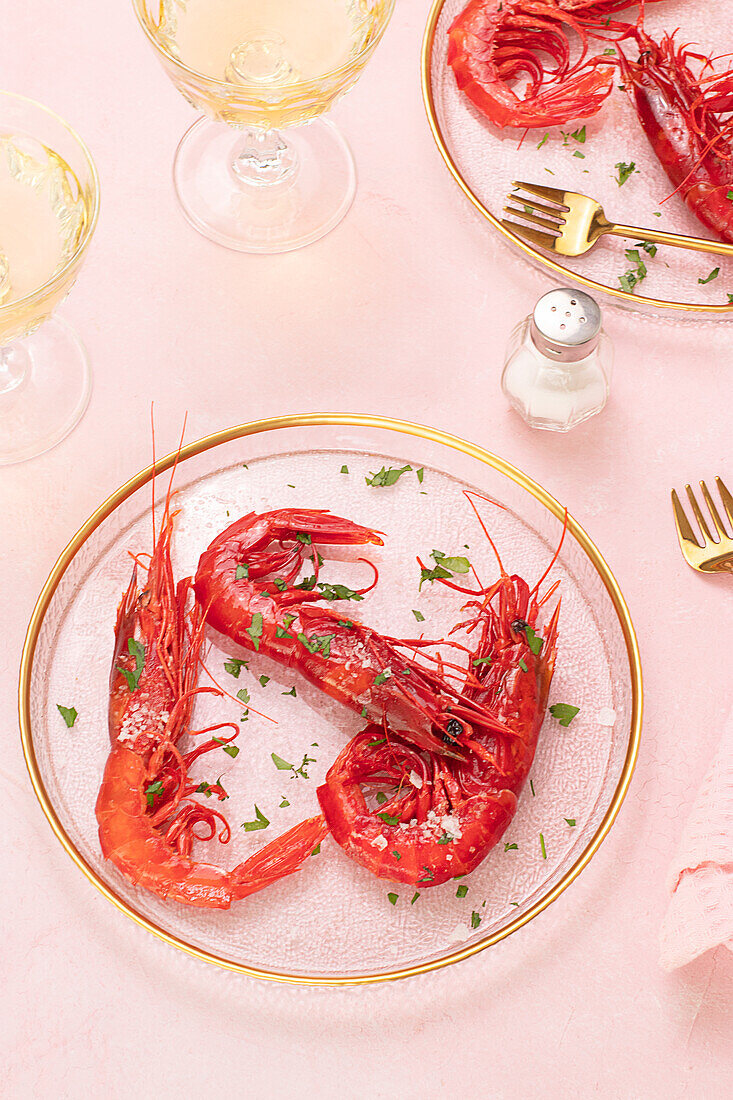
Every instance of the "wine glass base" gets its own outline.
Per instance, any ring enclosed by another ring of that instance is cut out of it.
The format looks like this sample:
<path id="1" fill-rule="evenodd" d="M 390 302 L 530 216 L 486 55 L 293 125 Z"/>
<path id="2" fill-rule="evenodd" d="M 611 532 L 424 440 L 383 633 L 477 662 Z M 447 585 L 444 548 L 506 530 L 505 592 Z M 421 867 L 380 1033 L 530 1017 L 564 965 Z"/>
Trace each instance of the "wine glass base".
<path id="1" fill-rule="evenodd" d="M 343 219 L 352 204 L 356 187 L 356 172 L 352 154 L 346 141 L 330 121 L 320 119 L 284 132 L 288 147 L 294 153 L 298 166 L 291 179 L 263 186 L 241 181 L 232 170 L 236 150 L 242 140 L 241 131 L 202 117 L 186 132 L 177 149 L 173 173 L 176 192 L 186 218 L 200 233 L 219 244 L 235 250 L 254 253 L 277 253 L 301 248 L 323 237 Z"/>
<path id="2" fill-rule="evenodd" d="M 5 392 L 0 392 L 0 466 L 23 462 L 46 452 L 62 441 L 73 429 L 86 411 L 91 394 L 91 371 L 85 349 L 73 330 L 62 321 L 52 317 L 37 330 L 17 343 L 18 354 L 23 360 L 25 371 L 23 379 Z"/>

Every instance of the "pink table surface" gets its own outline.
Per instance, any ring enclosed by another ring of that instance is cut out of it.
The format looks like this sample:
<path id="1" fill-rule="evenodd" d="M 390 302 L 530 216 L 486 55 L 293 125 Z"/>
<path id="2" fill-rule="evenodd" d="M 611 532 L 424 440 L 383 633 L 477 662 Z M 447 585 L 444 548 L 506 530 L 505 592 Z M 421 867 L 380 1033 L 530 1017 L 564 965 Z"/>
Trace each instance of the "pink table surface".
<path id="1" fill-rule="evenodd" d="M 495 1097 L 722 1097 L 730 1085 L 733 958 L 721 948 L 671 976 L 657 968 L 657 933 L 666 906 L 665 877 L 686 811 L 708 764 L 733 693 L 729 649 L 733 591 L 729 582 L 702 579 L 682 564 L 674 536 L 667 491 L 688 479 L 732 474 L 730 439 L 733 329 L 725 324 L 677 327 L 608 311 L 607 326 L 618 348 L 612 400 L 603 416 L 565 438 L 529 431 L 507 408 L 499 390 L 501 355 L 509 330 L 547 285 L 541 276 L 511 260 L 457 191 L 432 144 L 419 95 L 419 51 L 427 0 L 400 0 L 392 26 L 360 84 L 334 111 L 359 161 L 359 192 L 348 219 L 326 239 L 303 251 L 278 257 L 246 257 L 215 247 L 187 227 L 174 202 L 169 170 L 176 142 L 194 116 L 157 66 L 127 3 L 20 4 L 0 0 L 2 85 L 49 104 L 78 127 L 95 153 L 103 185 L 102 216 L 86 267 L 62 314 L 83 334 L 94 362 L 95 390 L 85 421 L 63 445 L 39 460 L 3 471 L 0 485 L 2 606 L 3 852 L 3 996 L 0 1049 L 4 1095 L 27 1097 L 174 1095 L 212 1089 L 246 1096 Z M 239 420 L 309 410 L 369 411 L 431 423 L 481 443 L 525 469 L 569 506 L 607 555 L 634 614 L 646 671 L 646 716 L 639 764 L 622 814 L 596 858 L 575 884 L 530 926 L 469 962 L 409 983 L 336 991 L 273 987 L 196 963 L 140 930 L 95 892 L 57 844 L 30 789 L 17 734 L 15 691 L 21 641 L 35 598 L 60 549 L 102 498 L 150 459 L 148 414 L 155 399 L 160 444 L 172 447 L 187 408 L 190 439 Z"/>

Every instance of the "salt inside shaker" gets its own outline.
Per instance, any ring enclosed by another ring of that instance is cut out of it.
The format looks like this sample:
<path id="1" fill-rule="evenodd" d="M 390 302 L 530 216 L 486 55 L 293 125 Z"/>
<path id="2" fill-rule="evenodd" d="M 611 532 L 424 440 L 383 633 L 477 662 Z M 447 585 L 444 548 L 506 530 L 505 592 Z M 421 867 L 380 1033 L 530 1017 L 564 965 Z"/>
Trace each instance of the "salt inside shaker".
<path id="1" fill-rule="evenodd" d="M 511 334 L 502 375 L 502 388 L 511 404 L 530 426 L 546 430 L 567 431 L 600 412 L 606 404 L 612 370 L 613 352 L 611 342 L 602 329 L 600 308 L 589 294 L 569 288 L 559 288 L 546 293 L 537 303 L 533 313 L 517 325 Z"/>

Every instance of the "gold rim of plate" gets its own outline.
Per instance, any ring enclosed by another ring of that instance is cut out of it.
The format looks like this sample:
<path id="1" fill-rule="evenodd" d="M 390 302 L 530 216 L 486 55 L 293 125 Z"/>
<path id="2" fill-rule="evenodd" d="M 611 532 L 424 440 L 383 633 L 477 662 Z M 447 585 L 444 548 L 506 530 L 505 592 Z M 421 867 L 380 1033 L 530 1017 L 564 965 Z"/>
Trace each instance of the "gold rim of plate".
<path id="1" fill-rule="evenodd" d="M 575 879 L 591 859 L 610 830 L 625 797 L 632 776 L 639 749 L 643 706 L 643 683 L 638 645 L 628 606 L 615 579 L 599 550 L 575 519 L 568 514 L 568 528 L 596 569 L 611 599 L 625 639 L 632 689 L 632 706 L 628 748 L 619 781 L 610 804 L 598 828 L 583 852 L 557 883 L 525 913 L 476 944 L 453 951 L 436 960 L 383 972 L 366 972 L 343 977 L 273 971 L 247 966 L 208 952 L 174 935 L 138 912 L 103 881 L 81 855 L 60 820 L 46 790 L 35 754 L 30 714 L 31 673 L 38 637 L 47 609 L 63 575 L 83 544 L 114 510 L 151 479 L 170 469 L 178 457 L 175 451 L 134 476 L 107 498 L 79 529 L 59 557 L 43 587 L 31 617 L 22 652 L 19 683 L 19 717 L 23 750 L 32 785 L 45 815 L 63 848 L 91 883 L 123 913 L 164 942 L 196 958 L 253 977 L 291 984 L 331 986 L 335 987 L 383 982 L 431 972 L 473 956 L 512 934 L 548 907 Z M 566 511 L 545 489 L 507 461 L 466 440 L 431 427 L 375 415 L 318 413 L 258 420 L 212 433 L 181 448 L 179 463 L 233 440 L 280 429 L 320 426 L 346 426 L 382 429 L 432 441 L 463 453 L 491 467 L 524 489 L 562 522 Z"/>
<path id="2" fill-rule="evenodd" d="M 438 22 L 446 0 L 434 0 L 429 16 L 423 39 L 421 60 L 423 101 L 434 140 L 447 167 L 460 188 L 473 205 L 502 237 L 529 257 L 539 262 L 552 273 L 570 280 L 588 290 L 603 293 L 639 308 L 648 306 L 661 309 L 712 315 L 725 315 L 733 312 L 733 304 L 713 305 L 653 298 L 633 294 L 589 278 L 565 266 L 523 240 L 499 221 L 467 183 L 449 150 L 438 119 L 433 90 L 431 68 L 433 49 Z"/>

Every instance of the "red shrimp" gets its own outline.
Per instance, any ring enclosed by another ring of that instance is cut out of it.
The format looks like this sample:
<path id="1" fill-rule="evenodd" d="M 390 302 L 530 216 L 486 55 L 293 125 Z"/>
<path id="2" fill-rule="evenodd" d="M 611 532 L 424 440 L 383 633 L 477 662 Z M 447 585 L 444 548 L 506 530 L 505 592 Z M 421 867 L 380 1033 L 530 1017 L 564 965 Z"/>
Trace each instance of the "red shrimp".
<path id="1" fill-rule="evenodd" d="M 349 856 L 379 877 L 423 887 L 433 886 L 474 869 L 497 842 L 515 814 L 519 794 L 529 772 L 544 716 L 556 657 L 559 602 L 540 640 L 536 632 L 540 608 L 558 587 L 554 584 L 541 600 L 538 595 L 543 579 L 531 590 L 521 577 L 507 575 L 500 563 L 501 577 L 491 588 L 479 590 L 467 606 L 472 618 L 458 626 L 478 635 L 466 667 L 465 696 L 495 712 L 504 726 L 503 732 L 489 732 L 464 723 L 455 742 L 465 752 L 462 760 L 447 759 L 415 750 L 387 726 L 372 726 L 351 741 L 334 763 L 318 791 L 319 803 L 334 838 Z M 446 581 L 460 591 L 469 591 Z"/>
<path id="2" fill-rule="evenodd" d="M 587 5 L 549 0 L 471 0 L 449 27 L 448 63 L 453 70 L 458 86 L 484 115 L 498 127 L 544 127 L 564 124 L 595 115 L 613 89 L 614 72 L 611 67 L 588 62 L 586 55 L 587 32 L 574 11 Z M 579 58 L 571 64 L 569 34 L 576 31 L 583 45 Z M 509 85 L 518 78 L 526 78 L 528 82 L 522 97 Z M 549 72 L 545 67 L 544 54 L 552 59 L 554 66 Z"/>
<path id="3" fill-rule="evenodd" d="M 173 521 L 168 502 L 149 566 L 145 589 L 140 591 L 137 584 L 138 564 L 118 610 L 114 655 L 110 679 L 109 729 L 112 745 L 95 807 L 102 852 L 128 880 L 163 897 L 197 907 L 228 908 L 233 900 L 240 899 L 299 869 L 328 831 L 320 815 L 296 826 L 229 872 L 191 858 L 193 841 L 213 839 L 219 828 L 219 840 L 227 843 L 230 829 L 221 813 L 191 797 L 202 788 L 188 781 L 188 768 L 195 758 L 234 738 L 213 739 L 183 756 L 176 745 L 189 730 L 191 708 L 197 693 L 216 689 L 196 687 L 204 632 L 203 615 L 191 597 L 191 579 L 174 584 L 170 554 Z M 209 796 L 227 797 L 219 783 L 207 787 Z"/>
<path id="4" fill-rule="evenodd" d="M 708 59 L 684 46 L 678 45 L 674 35 L 666 35 L 657 43 L 639 28 L 635 33 L 640 52 L 637 59 L 619 58 L 624 83 L 643 129 L 666 174 L 687 205 L 701 222 L 724 240 L 733 242 L 733 203 L 730 198 L 733 183 L 733 71 L 715 75 Z"/>
<path id="5" fill-rule="evenodd" d="M 464 719 L 489 732 L 503 728 L 489 709 L 452 686 L 445 677 L 401 653 L 395 642 L 331 607 L 315 606 L 316 601 L 339 598 L 339 586 L 318 583 L 320 556 L 314 546 L 383 544 L 378 533 L 325 511 L 289 509 L 243 516 L 219 535 L 201 556 L 195 580 L 196 596 L 210 625 L 243 646 L 263 653 L 297 670 L 325 693 L 376 723 L 386 720 L 392 729 L 410 743 L 439 754 L 462 755 L 452 745 L 451 722 Z M 304 559 L 313 561 L 313 577 L 297 582 Z M 372 585 L 351 595 L 363 595 Z"/>

